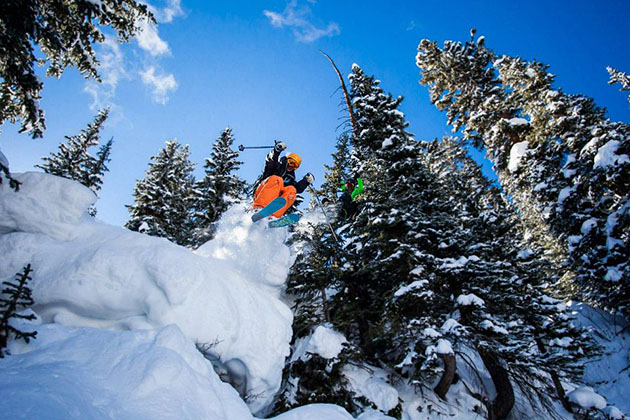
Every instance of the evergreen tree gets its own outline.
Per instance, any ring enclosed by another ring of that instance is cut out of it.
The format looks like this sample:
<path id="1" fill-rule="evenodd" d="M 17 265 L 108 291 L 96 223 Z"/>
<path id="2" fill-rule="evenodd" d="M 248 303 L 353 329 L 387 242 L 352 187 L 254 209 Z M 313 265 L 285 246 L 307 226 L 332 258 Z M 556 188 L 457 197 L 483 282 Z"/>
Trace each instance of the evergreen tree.
<path id="1" fill-rule="evenodd" d="M 324 182 L 317 193 L 330 200 L 336 201 L 336 196 L 342 182 L 354 174 L 350 174 L 350 143 L 351 137 L 347 134 L 343 134 L 337 138 L 336 152 L 332 154 L 333 164 L 332 166 L 324 165 L 325 169 Z"/>
<path id="2" fill-rule="evenodd" d="M 235 174 L 242 163 L 237 160 L 239 153 L 232 149 L 234 139 L 231 128 L 227 127 L 213 145 L 212 158 L 204 160 L 205 177 L 196 184 L 196 197 L 194 221 L 195 225 L 194 240 L 193 244 L 196 248 L 214 237 L 215 224 L 223 213 L 227 210 L 229 206 L 243 197 L 245 193 L 246 183 Z"/>
<path id="3" fill-rule="evenodd" d="M 191 218 L 194 201 L 194 179 L 192 173 L 195 165 L 189 161 L 188 145 L 182 146 L 176 140 L 166 141 L 165 146 L 156 156 L 152 156 L 145 178 L 138 181 L 134 189 L 134 204 L 126 206 L 130 213 L 130 219 L 124 225 L 131 230 L 165 238 L 182 246 L 189 246 L 192 242 L 192 228 Z"/>
<path id="4" fill-rule="evenodd" d="M 121 40 L 126 42 L 138 32 L 140 20 L 155 22 L 146 5 L 132 0 L 73 1 L 43 0 L 3 0 L 0 4 L 0 85 L 0 125 L 7 121 L 13 123 L 22 119 L 21 132 L 29 132 L 34 138 L 41 137 L 45 128 L 44 112 L 39 106 L 43 84 L 35 73 L 35 64 L 50 64 L 46 72 L 48 76 L 59 77 L 67 67 L 74 67 L 85 77 L 100 80 L 97 70 L 98 65 L 92 45 L 106 40 L 101 28 L 110 26 Z M 42 53 L 36 56 L 35 49 Z"/>
<path id="5" fill-rule="evenodd" d="M 86 167 L 82 184 L 87 186 L 91 189 L 96 192 L 100 191 L 103 181 L 104 173 L 109 171 L 107 164 L 111 161 L 110 156 L 113 143 L 113 136 L 109 141 L 100 147 L 94 159 L 91 160 L 91 164 Z"/>
<path id="6" fill-rule="evenodd" d="M 466 44 L 447 42 L 441 50 L 436 43 L 422 40 L 416 62 L 423 72 L 421 83 L 430 87 L 431 99 L 439 109 L 446 110 L 449 121 L 456 130 L 461 130 L 465 141 L 477 147 L 485 148 L 487 157 L 493 162 L 502 186 L 517 206 L 533 247 L 540 247 L 558 263 L 566 262 L 572 271 L 563 281 L 573 295 L 613 310 L 619 309 L 627 313 L 629 308 L 628 283 L 630 278 L 628 228 L 630 219 L 629 180 L 623 176 L 630 168 L 630 125 L 610 122 L 591 99 L 578 95 L 568 95 L 552 87 L 553 79 L 543 64 L 505 56 L 499 58 L 485 47 L 481 37 L 476 43 L 472 38 Z M 577 285 L 569 281 L 574 274 Z"/>
<path id="7" fill-rule="evenodd" d="M 103 109 L 95 116 L 94 120 L 86 129 L 82 129 L 80 134 L 73 136 L 65 136 L 67 142 L 59 144 L 59 151 L 42 158 L 43 164 L 35 166 L 42 169 L 47 173 L 78 181 L 95 192 L 100 190 L 103 180 L 103 174 L 108 170 L 105 164 L 109 161 L 109 156 L 113 140 L 111 140 L 99 150 L 96 157 L 90 156 L 89 149 L 99 144 L 101 132 L 109 113 L 109 109 Z"/>
<path id="8" fill-rule="evenodd" d="M 10 324 L 11 319 L 18 319 L 31 320 L 35 319 L 35 315 L 22 315 L 18 313 L 20 309 L 31 307 L 34 303 L 31 290 L 27 285 L 28 280 L 31 280 L 30 274 L 32 273 L 31 264 L 24 267 L 22 272 L 17 274 L 15 281 L 5 281 L 2 283 L 5 287 L 0 294 L 0 358 L 4 357 L 9 338 L 12 336 L 16 339 L 22 339 L 27 343 L 36 337 L 37 332 L 33 331 L 29 332 L 25 332 L 21 331 Z"/>
<path id="9" fill-rule="evenodd" d="M 461 323 L 467 327 L 468 338 L 485 358 L 488 351 L 504 364 L 506 376 L 527 396 L 534 407 L 538 401 L 543 408 L 553 413 L 552 393 L 541 387 L 542 383 L 555 392 L 557 397 L 568 408 L 560 378 L 575 380 L 582 374 L 584 357 L 594 357 L 598 350 L 586 331 L 572 324 L 572 317 L 567 306 L 547 294 L 549 265 L 550 261 L 525 246 L 523 242 L 517 214 L 510 207 L 498 189 L 483 176 L 480 168 L 456 141 L 445 139 L 441 142 L 433 142 L 427 149 L 427 163 L 446 183 L 446 189 L 456 196 L 456 202 L 467 203 L 460 213 L 462 220 L 462 229 L 468 235 L 463 252 L 470 256 L 463 266 L 454 270 L 459 279 L 460 295 L 454 308 L 459 311 Z M 481 297 L 483 301 L 471 300 L 472 296 Z M 493 361 L 484 359 L 486 366 Z"/>
<path id="10" fill-rule="evenodd" d="M 607 70 L 610 76 L 609 84 L 617 84 L 617 83 L 621 85 L 621 91 L 630 91 L 630 77 L 625 73 L 615 69 L 611 67 L 607 67 Z M 629 94 L 628 99 L 630 103 L 630 96 Z"/>

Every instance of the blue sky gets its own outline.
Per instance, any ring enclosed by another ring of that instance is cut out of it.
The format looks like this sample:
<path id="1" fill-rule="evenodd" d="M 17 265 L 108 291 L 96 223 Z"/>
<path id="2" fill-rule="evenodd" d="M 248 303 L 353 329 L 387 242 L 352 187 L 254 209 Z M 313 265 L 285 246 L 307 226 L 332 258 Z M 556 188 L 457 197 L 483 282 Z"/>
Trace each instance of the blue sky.
<path id="1" fill-rule="evenodd" d="M 116 139 L 109 168 L 98 205 L 100 219 L 113 224 L 123 224 L 129 215 L 123 205 L 132 203 L 132 193 L 136 180 L 143 177 L 150 157 L 162 148 L 166 140 L 174 138 L 190 146 L 191 160 L 198 163 L 197 175 L 201 176 L 203 161 L 210 153 L 214 141 L 228 124 L 233 130 L 238 145 L 267 145 L 280 138 L 304 159 L 298 175 L 314 172 L 317 185 L 323 178 L 323 165 L 329 163 L 344 113 L 337 90 L 338 79 L 318 48 L 332 56 L 345 76 L 355 62 L 379 79 L 384 90 L 405 97 L 402 107 L 410 124 L 409 130 L 419 139 L 430 139 L 450 134 L 443 115 L 430 104 L 426 88 L 418 84 L 419 70 L 415 65 L 416 48 L 421 39 L 466 41 L 473 26 L 486 38 L 486 45 L 500 54 L 517 55 L 549 64 L 559 86 L 567 93 L 580 93 L 593 97 L 599 106 L 606 107 L 612 120 L 630 121 L 627 94 L 608 84 L 607 65 L 630 73 L 629 25 L 630 3 L 625 0 L 602 0 L 505 2 L 491 1 L 415 1 L 295 0 L 253 1 L 150 0 L 160 24 L 157 29 L 148 27 L 129 46 L 108 42 L 97 49 L 103 65 L 101 71 L 105 83 L 99 86 L 83 80 L 74 69 L 67 70 L 61 79 L 45 79 L 42 106 L 46 112 L 48 128 L 43 139 L 33 140 L 8 124 L 2 126 L 0 145 L 15 172 L 31 171 L 40 158 L 56 150 L 64 135 L 75 135 L 91 121 L 100 107 L 112 106 L 112 113 L 102 137 Z M 241 176 L 251 182 L 262 170 L 265 151 L 243 151 Z"/>

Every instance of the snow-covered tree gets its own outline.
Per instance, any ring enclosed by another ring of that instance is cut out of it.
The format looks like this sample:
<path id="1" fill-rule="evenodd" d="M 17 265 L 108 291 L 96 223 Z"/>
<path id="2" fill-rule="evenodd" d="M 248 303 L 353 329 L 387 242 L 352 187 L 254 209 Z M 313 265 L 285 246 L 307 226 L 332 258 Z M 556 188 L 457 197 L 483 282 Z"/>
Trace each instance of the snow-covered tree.
<path id="1" fill-rule="evenodd" d="M 4 357 L 9 338 L 12 336 L 16 339 L 22 339 L 28 343 L 32 339 L 36 337 L 37 331 L 23 332 L 11 324 L 11 319 L 17 319 L 32 320 L 36 317 L 32 314 L 26 315 L 19 313 L 34 304 L 32 296 L 32 292 L 27 283 L 31 278 L 32 269 L 30 264 L 24 267 L 22 272 L 17 274 L 15 280 L 2 282 L 4 287 L 0 293 L 0 358 Z"/>
<path id="2" fill-rule="evenodd" d="M 465 326 L 464 332 L 460 332 L 459 342 L 465 337 L 466 347 L 473 343 L 491 373 L 489 365 L 508 381 L 503 386 L 504 390 L 511 383 L 520 388 L 535 408 L 543 408 L 553 413 L 551 393 L 540 385 L 554 389 L 558 399 L 568 406 L 559 378 L 576 380 L 583 371 L 583 358 L 597 354 L 597 350 L 587 332 L 571 324 L 572 317 L 566 305 L 548 295 L 550 260 L 526 247 L 521 234 L 519 217 L 496 187 L 484 177 L 478 164 L 473 161 L 462 146 L 452 139 L 447 138 L 440 142 L 435 141 L 427 147 L 427 164 L 443 182 L 450 195 L 454 207 L 459 206 L 461 229 L 466 234 L 457 241 L 465 246 L 461 252 L 467 257 L 456 261 L 448 260 L 440 266 L 440 275 L 455 275 L 458 280 L 458 293 L 453 310 L 459 312 L 458 322 Z"/>
<path id="3" fill-rule="evenodd" d="M 336 150 L 332 155 L 332 166 L 324 165 L 325 169 L 324 182 L 317 193 L 330 200 L 335 201 L 338 190 L 339 192 L 340 184 L 353 174 L 350 173 L 350 141 L 351 137 L 347 134 L 343 134 L 337 138 Z"/>
<path id="4" fill-rule="evenodd" d="M 211 239 L 214 235 L 215 225 L 219 218 L 231 204 L 244 197 L 246 186 L 245 181 L 239 178 L 236 172 L 242 163 L 238 159 L 239 153 L 232 149 L 234 139 L 231 128 L 227 127 L 221 134 L 214 144 L 211 157 L 205 160 L 205 177 L 196 184 L 196 193 L 194 223 L 195 225 L 193 246 L 199 246 Z"/>
<path id="5" fill-rule="evenodd" d="M 627 292 L 630 279 L 628 228 L 630 219 L 629 180 L 622 175 L 630 170 L 630 125 L 611 122 L 589 97 L 570 95 L 552 87 L 554 78 L 543 64 L 506 56 L 498 58 L 482 41 L 472 39 L 464 44 L 447 41 L 442 49 L 434 42 L 423 40 L 420 44 L 416 62 L 422 70 L 422 84 L 429 86 L 432 100 L 438 108 L 446 111 L 450 123 L 463 133 L 464 141 L 485 150 L 488 158 L 493 162 L 502 186 L 517 206 L 533 247 L 541 248 L 558 263 L 566 263 L 570 269 L 563 282 L 572 294 L 610 309 L 627 312 L 630 306 Z M 577 285 L 570 280 L 574 275 Z"/>
<path id="6" fill-rule="evenodd" d="M 104 173 L 109 171 L 107 165 L 111 160 L 110 156 L 113 143 L 113 136 L 109 141 L 101 146 L 95 157 L 92 161 L 92 165 L 87 168 L 84 174 L 84 180 L 80 182 L 96 192 L 100 191 L 103 181 Z"/>
<path id="7" fill-rule="evenodd" d="M 89 124 L 87 128 L 81 130 L 80 134 L 72 136 L 65 136 L 67 142 L 59 144 L 59 151 L 42 158 L 43 164 L 35 166 L 42 169 L 47 173 L 78 181 L 95 192 L 99 191 L 102 185 L 104 172 L 108 171 L 106 164 L 108 162 L 112 144 L 112 139 L 101 148 L 95 157 L 90 154 L 90 149 L 99 145 L 101 132 L 109 113 L 109 109 L 102 109 L 95 117 L 93 122 Z"/>
<path id="8" fill-rule="evenodd" d="M 630 91 L 630 77 L 625 73 L 615 69 L 611 67 L 607 67 L 607 70 L 610 76 L 609 84 L 620 84 L 621 86 L 620 91 Z M 630 103 L 630 96 L 629 94 L 628 99 Z"/>
<path id="9" fill-rule="evenodd" d="M 175 139 L 166 142 L 164 147 L 156 156 L 152 156 L 145 178 L 138 181 L 134 189 L 134 204 L 127 206 L 131 218 L 124 224 L 128 229 L 166 238 L 180 245 L 187 246 L 192 243 L 192 232 L 191 219 L 194 201 L 194 187 L 195 181 L 193 175 L 194 164 L 189 161 L 188 145 L 181 146 Z"/>
<path id="10" fill-rule="evenodd" d="M 75 67 L 84 77 L 99 80 L 98 63 L 92 45 L 104 42 L 106 37 L 103 28 L 111 27 L 120 41 L 126 42 L 138 32 L 140 21 L 153 22 L 153 17 L 146 4 L 132 0 L 73 1 L 63 0 L 5 0 L 0 3 L 0 52 L 0 125 L 8 121 L 12 123 L 22 120 L 20 132 L 29 132 L 33 138 L 41 137 L 45 128 L 44 112 L 39 106 L 43 84 L 35 72 L 36 64 L 49 64 L 45 74 L 59 78 L 67 67 Z"/>

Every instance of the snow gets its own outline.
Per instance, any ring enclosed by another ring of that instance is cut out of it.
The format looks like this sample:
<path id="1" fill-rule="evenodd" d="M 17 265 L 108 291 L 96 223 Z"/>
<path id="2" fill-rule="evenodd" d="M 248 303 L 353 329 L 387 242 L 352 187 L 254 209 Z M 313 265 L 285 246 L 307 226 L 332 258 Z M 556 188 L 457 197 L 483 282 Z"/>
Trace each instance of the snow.
<path id="1" fill-rule="evenodd" d="M 347 342 L 346 338 L 340 333 L 328 327 L 320 325 L 316 327 L 310 336 L 301 338 L 295 345 L 296 350 L 292 356 L 291 362 L 299 359 L 306 360 L 310 359 L 309 353 L 318 355 L 326 359 L 337 358 L 343 349 L 343 344 Z"/>
<path id="2" fill-rule="evenodd" d="M 565 200 L 571 196 L 575 190 L 575 187 L 571 186 L 572 187 L 566 187 L 561 190 L 558 195 L 558 201 L 559 205 L 563 205 L 562 204 Z"/>
<path id="3" fill-rule="evenodd" d="M 522 141 L 524 142 L 515 143 L 512 147 L 510 151 L 510 156 L 508 164 L 508 170 L 512 173 L 517 171 L 520 164 L 527 154 L 529 152 L 528 143 L 527 141 Z"/>
<path id="4" fill-rule="evenodd" d="M 479 325 L 480 328 L 485 330 L 489 330 L 499 334 L 505 335 L 509 334 L 508 330 L 500 326 L 495 325 L 492 321 L 488 320 L 483 320 Z"/>
<path id="5" fill-rule="evenodd" d="M 296 408 L 288 412 L 273 418 L 273 420 L 324 420 L 322 419 L 331 420 L 353 420 L 353 417 L 342 408 L 338 406 L 330 404 L 312 404 L 310 405 Z"/>
<path id="6" fill-rule="evenodd" d="M 581 232 L 584 235 L 588 235 L 592 230 L 594 228 L 597 226 L 597 219 L 593 218 L 591 218 L 582 223 Z"/>
<path id="7" fill-rule="evenodd" d="M 343 374 L 348 379 L 350 386 L 358 395 L 363 396 L 374 402 L 378 409 L 384 412 L 388 412 L 397 406 L 399 402 L 399 395 L 395 388 L 388 384 L 386 380 L 386 373 L 379 369 L 372 367 L 364 368 L 352 365 L 346 365 L 343 370 Z"/>
<path id="8" fill-rule="evenodd" d="M 31 172 L 23 174 L 14 174 L 14 178 L 22 183 L 19 194 L 11 190 L 7 183 L 0 184 L 0 234 L 12 232 L 23 232 L 35 234 L 40 234 L 60 240 L 69 240 L 77 235 L 76 227 L 84 222 L 89 222 L 89 217 L 84 210 L 96 202 L 96 195 L 89 189 L 76 182 L 63 178 L 55 177 L 40 173 Z"/>
<path id="9" fill-rule="evenodd" d="M 411 272 L 410 270 L 410 275 L 413 275 L 418 276 L 424 272 L 425 270 L 423 266 L 416 266 Z"/>
<path id="10" fill-rule="evenodd" d="M 598 394 L 590 387 L 585 386 L 576 389 L 568 393 L 567 396 L 570 402 L 576 404 L 585 409 L 596 408 L 602 410 L 606 407 L 607 404 L 605 398 Z"/>
<path id="11" fill-rule="evenodd" d="M 235 208 L 227 212 L 214 242 L 201 247 L 197 254 L 162 239 L 103 224 L 86 215 L 85 210 L 94 200 L 94 193 L 75 182 L 44 174 L 31 173 L 15 176 L 23 185 L 19 194 L 0 185 L 0 233 L 0 253 L 5 261 L 0 267 L 0 278 L 11 278 L 29 261 L 34 269 L 32 287 L 36 311 L 45 323 L 58 323 L 73 327 L 90 327 L 120 330 L 155 329 L 174 324 L 190 339 L 199 343 L 219 342 L 214 349 L 224 363 L 243 364 L 247 379 L 247 391 L 262 396 L 249 402 L 252 411 L 257 412 L 269 404 L 280 384 L 285 360 L 290 350 L 292 312 L 278 297 L 290 265 L 290 252 L 283 243 L 287 230 L 267 230 L 263 223 L 254 225 L 243 209 Z"/>
<path id="12" fill-rule="evenodd" d="M 620 420 L 624 419 L 624 414 L 617 408 L 613 406 L 608 406 L 603 410 L 608 419 L 615 420 Z"/>
<path id="13" fill-rule="evenodd" d="M 443 335 L 434 329 L 429 327 L 430 328 L 425 328 L 422 333 L 423 336 L 426 337 L 430 337 L 435 338 L 440 337 Z"/>
<path id="14" fill-rule="evenodd" d="M 522 118 L 513 118 L 509 120 L 507 120 L 507 122 L 508 124 L 513 127 L 520 126 L 524 126 L 529 125 L 529 123 L 526 119 Z"/>
<path id="15" fill-rule="evenodd" d="M 381 149 L 385 149 L 393 145 L 393 141 L 392 138 L 387 138 L 382 142 Z"/>
<path id="16" fill-rule="evenodd" d="M 485 302 L 480 298 L 474 294 L 463 294 L 457 297 L 457 304 L 460 306 L 474 306 L 483 307 L 485 306 Z"/>
<path id="17" fill-rule="evenodd" d="M 459 335 L 458 329 L 463 328 L 463 326 L 456 320 L 452 318 L 449 318 L 449 319 L 445 321 L 441 328 L 442 331 L 446 333 L 450 333 L 452 334 Z"/>
<path id="18" fill-rule="evenodd" d="M 450 341 L 443 339 L 439 339 L 438 342 L 437 346 L 435 346 L 435 352 L 439 354 L 454 354 L 454 352 L 451 344 Z"/>
<path id="19" fill-rule="evenodd" d="M 613 282 L 617 282 L 621 280 L 623 277 L 623 271 L 618 268 L 619 266 L 615 267 L 609 267 L 606 274 L 604 278 L 607 281 Z"/>
<path id="20" fill-rule="evenodd" d="M 627 393 L 630 388 L 630 373 L 627 368 L 630 360 L 630 323 L 619 316 L 615 316 L 584 304 L 571 303 L 571 308 L 576 315 L 576 320 L 579 325 L 597 330 L 593 336 L 601 347 L 603 351 L 601 356 L 586 363 L 583 378 L 584 384 L 593 388 L 610 403 L 626 414 L 630 414 L 630 400 Z"/>
<path id="21" fill-rule="evenodd" d="M 395 420 L 395 418 L 388 416 L 384 415 L 383 413 L 373 409 L 369 409 L 364 412 L 358 417 L 357 416 L 357 420 Z"/>
<path id="22" fill-rule="evenodd" d="M 573 340 L 569 337 L 564 337 L 562 338 L 558 338 L 552 339 L 549 343 L 550 346 L 556 346 L 565 348 L 570 346 L 572 344 Z"/>
<path id="23" fill-rule="evenodd" d="M 193 342 L 187 338 L 177 326 L 173 325 L 154 330 L 141 330 L 120 332 L 88 328 L 71 328 L 58 324 L 36 325 L 37 338 L 26 345 L 16 341 L 10 346 L 11 356 L 0 360 L 0 394 L 12 397 L 0 399 L 1 418 L 80 419 L 170 419 L 201 418 L 223 420 L 254 418 L 235 390 L 229 385 L 220 381 L 209 362 L 197 351 Z"/>
<path id="24" fill-rule="evenodd" d="M 630 159 L 628 155 L 620 155 L 616 154 L 617 150 L 621 143 L 616 140 L 610 140 L 604 145 L 598 149 L 597 153 L 594 158 L 594 169 L 602 168 L 605 169 L 609 167 L 626 164 L 630 164 Z"/>
<path id="25" fill-rule="evenodd" d="M 452 258 L 447 258 L 443 259 L 444 263 L 439 267 L 443 269 L 456 268 L 461 268 L 470 262 L 474 262 L 479 261 L 478 257 L 473 255 L 469 257 L 462 256 L 456 260 Z"/>
<path id="26" fill-rule="evenodd" d="M 415 290 L 422 289 L 429 282 L 426 280 L 418 280 L 400 288 L 394 293 L 394 297 L 397 298 L 404 295 L 405 294 Z"/>

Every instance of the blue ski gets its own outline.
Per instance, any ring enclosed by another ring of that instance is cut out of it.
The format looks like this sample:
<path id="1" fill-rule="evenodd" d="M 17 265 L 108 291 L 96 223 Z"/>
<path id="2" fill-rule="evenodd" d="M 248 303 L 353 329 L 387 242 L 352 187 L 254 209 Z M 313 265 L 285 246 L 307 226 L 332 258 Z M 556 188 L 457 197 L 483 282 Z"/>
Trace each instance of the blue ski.
<path id="1" fill-rule="evenodd" d="M 266 217 L 271 215 L 282 208 L 286 205 L 286 199 L 282 197 L 278 197 L 272 201 L 266 206 L 256 213 L 251 216 L 252 221 L 255 222 Z"/>
<path id="2" fill-rule="evenodd" d="M 300 220 L 300 216 L 296 214 L 290 214 L 282 217 L 278 219 L 270 221 L 268 226 L 272 228 L 282 227 L 286 226 L 291 225 L 298 222 Z"/>

